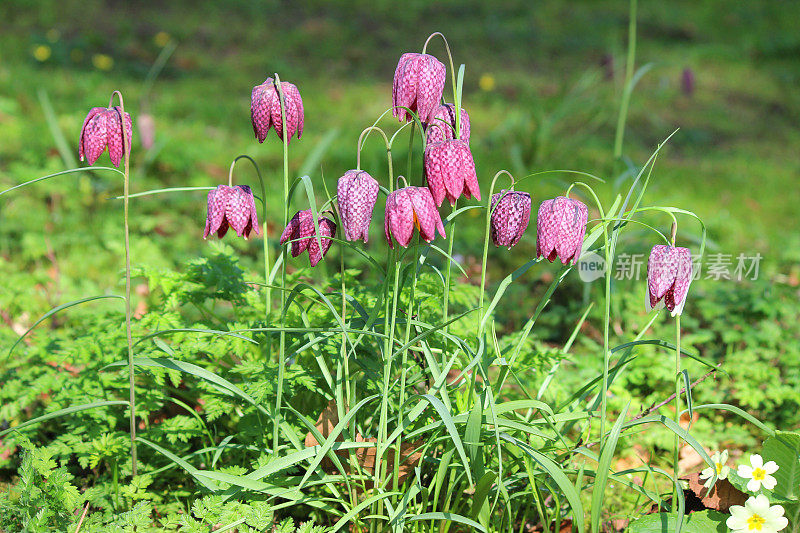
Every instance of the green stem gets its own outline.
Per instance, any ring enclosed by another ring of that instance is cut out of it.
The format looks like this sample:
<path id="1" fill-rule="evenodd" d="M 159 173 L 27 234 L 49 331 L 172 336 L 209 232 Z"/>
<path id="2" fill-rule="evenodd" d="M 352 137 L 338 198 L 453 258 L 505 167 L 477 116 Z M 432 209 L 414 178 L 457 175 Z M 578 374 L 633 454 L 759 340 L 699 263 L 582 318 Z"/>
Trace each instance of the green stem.
<path id="1" fill-rule="evenodd" d="M 285 97 L 279 75 L 275 73 L 275 82 L 280 101 L 282 124 L 283 158 L 284 213 L 284 227 L 288 224 L 289 216 L 289 200 L 288 196 L 289 186 L 288 155 L 288 141 L 286 117 Z M 278 379 L 277 377 L 276 400 L 274 417 L 273 454 L 277 451 L 278 446 L 284 375 L 286 339 L 286 333 L 282 328 L 279 338 Z M 282 252 L 281 288 L 286 289 L 286 262 L 288 245 L 284 245 Z M 287 297 L 286 291 L 282 289 L 281 320 L 281 327 L 285 329 L 285 309 Z"/>
<path id="2" fill-rule="evenodd" d="M 619 159 L 622 154 L 622 147 L 626 121 L 632 89 L 631 84 L 634 72 L 636 45 L 637 5 L 637 0 L 630 0 L 630 16 L 628 34 L 628 50 L 626 64 L 626 71 L 625 80 L 616 129 L 614 149 L 614 158 Z"/>
<path id="3" fill-rule="evenodd" d="M 455 222 L 455 217 L 453 217 L 451 221 L 451 226 L 448 230 L 448 254 L 446 261 L 445 282 L 443 300 L 443 323 L 446 323 L 448 319 L 449 309 L 449 299 L 451 279 L 451 268 L 454 238 L 456 225 Z M 457 202 L 451 207 L 451 217 L 457 211 Z M 445 333 L 449 331 L 449 326 L 445 326 Z M 445 339 L 445 345 L 447 342 Z"/>
<path id="4" fill-rule="evenodd" d="M 675 373 L 676 390 L 675 403 L 675 421 L 678 426 L 680 425 L 681 399 L 680 400 L 681 388 L 681 338 L 680 315 L 675 317 L 676 333 Z M 673 460 L 675 477 L 677 478 L 679 469 L 680 438 L 677 433 L 674 436 L 674 453 Z M 673 509 L 676 509 L 678 498 L 676 486 L 673 491 Z"/>
<path id="5" fill-rule="evenodd" d="M 119 99 L 120 121 L 122 130 L 124 154 L 124 189 L 123 193 L 124 217 L 125 272 L 125 314 L 127 349 L 128 353 L 129 379 L 130 425 L 131 452 L 132 464 L 132 476 L 137 476 L 137 458 L 135 404 L 135 369 L 133 359 L 133 345 L 131 327 L 131 278 L 130 255 L 129 222 L 129 179 L 130 173 L 129 164 L 131 148 L 131 142 L 125 124 L 125 118 L 124 103 L 122 95 L 119 91 L 113 91 L 109 105 L 111 108 L 115 95 Z"/>

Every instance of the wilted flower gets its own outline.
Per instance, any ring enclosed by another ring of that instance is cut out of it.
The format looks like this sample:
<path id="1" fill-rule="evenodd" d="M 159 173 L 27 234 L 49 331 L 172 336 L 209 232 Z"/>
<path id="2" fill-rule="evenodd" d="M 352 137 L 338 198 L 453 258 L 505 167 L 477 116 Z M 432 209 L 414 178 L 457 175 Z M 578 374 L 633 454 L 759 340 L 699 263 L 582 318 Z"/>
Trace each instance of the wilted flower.
<path id="1" fill-rule="evenodd" d="M 279 138 L 283 141 L 283 132 L 280 99 L 277 86 L 273 77 L 268 77 L 262 84 L 254 87 L 251 96 L 251 120 L 256 137 L 260 143 L 264 142 L 270 127 L 274 128 Z M 288 82 L 282 81 L 281 86 L 284 96 L 285 103 L 286 127 L 289 141 L 296 132 L 298 140 L 301 137 L 304 123 L 304 110 L 301 96 L 296 86 Z"/>
<path id="2" fill-rule="evenodd" d="M 429 123 L 441 100 L 445 82 L 445 66 L 432 55 L 416 53 L 406 53 L 401 56 L 396 69 L 393 82 L 392 95 L 393 115 L 404 122 L 412 118 L 408 111 L 397 106 L 406 107 L 415 112 L 421 121 Z"/>
<path id="3" fill-rule="evenodd" d="M 446 237 L 442 221 L 435 205 L 430 191 L 424 187 L 407 186 L 390 193 L 387 198 L 385 213 L 385 235 L 390 247 L 394 249 L 392 237 L 402 246 L 407 247 L 410 243 L 414 227 L 418 229 L 422 238 L 429 243 L 435 238 L 437 228 L 442 237 Z"/>
<path id="4" fill-rule="evenodd" d="M 110 108 L 96 107 L 91 109 L 83 123 L 79 141 L 79 157 L 82 162 L 85 156 L 91 166 L 95 162 L 107 147 L 112 164 L 118 167 L 124 152 L 124 143 L 121 116 L 121 110 L 119 106 L 109 107 Z M 125 127 L 128 141 L 132 140 L 132 120 L 130 114 L 125 112 Z"/>
<path id="5" fill-rule="evenodd" d="M 712 462 L 714 463 L 714 467 L 709 467 L 703 470 L 699 475 L 699 479 L 706 479 L 704 485 L 706 488 L 710 488 L 715 474 L 719 480 L 726 480 L 731 469 L 726 464 L 729 455 L 728 450 L 724 450 L 721 452 L 717 452 L 711 455 Z"/>
<path id="6" fill-rule="evenodd" d="M 757 491 L 763 486 L 766 490 L 773 490 L 777 483 L 776 477 L 770 475 L 778 471 L 778 464 L 774 461 L 763 462 L 763 458 L 757 454 L 750 455 L 750 465 L 738 465 L 737 473 L 740 477 L 751 480 L 747 484 L 747 490 L 753 492 Z"/>
<path id="7" fill-rule="evenodd" d="M 319 217 L 318 222 L 320 236 L 318 240 L 314 230 L 313 212 L 309 209 L 295 213 L 280 237 L 280 244 L 284 244 L 288 241 L 292 241 L 290 244 L 292 257 L 296 257 L 307 249 L 311 266 L 315 266 L 321 261 L 333 242 L 329 237 L 334 237 L 336 233 L 336 223 L 326 217 Z M 322 246 L 320 251 L 320 241 Z"/>
<path id="8" fill-rule="evenodd" d="M 529 223 L 531 208 L 531 198 L 528 193 L 522 192 L 501 190 L 501 192 L 493 195 L 491 202 L 491 238 L 495 246 L 506 246 L 510 248 L 517 244 Z"/>
<path id="9" fill-rule="evenodd" d="M 740 533 L 756 531 L 760 533 L 776 533 L 787 527 L 789 521 L 784 515 L 784 508 L 779 505 L 770 506 L 768 498 L 764 495 L 749 497 L 744 506 L 734 505 L 729 508 L 731 515 L 726 521 L 726 525 L 734 533 Z"/>
<path id="10" fill-rule="evenodd" d="M 554 199 L 544 201 L 539 207 L 537 221 L 537 258 L 544 256 L 548 261 L 552 262 L 558 257 L 564 265 L 577 262 L 581 254 L 583 241 L 588 217 L 587 207 L 582 202 L 566 197 L 560 196 Z"/>
<path id="11" fill-rule="evenodd" d="M 474 196 L 477 200 L 481 199 L 474 161 L 468 144 L 461 140 L 449 140 L 447 141 L 427 144 L 424 154 L 424 169 L 428 184 L 436 205 L 440 206 L 446 196 L 452 206 L 463 192 L 467 199 Z"/>
<path id="12" fill-rule="evenodd" d="M 665 245 L 657 245 L 652 248 L 648 262 L 648 294 L 646 298 L 646 306 L 649 311 L 660 305 L 664 306 L 671 312 L 672 316 L 681 315 L 692 279 L 692 261 L 690 249 Z"/>
<path id="13" fill-rule="evenodd" d="M 363 239 L 367 243 L 370 224 L 379 189 L 379 183 L 366 172 L 361 170 L 349 170 L 338 180 L 337 189 L 337 197 L 345 238 L 349 241 Z"/>
<path id="14" fill-rule="evenodd" d="M 456 125 L 455 107 L 452 103 L 438 106 L 426 128 L 427 144 L 447 140 L 451 140 L 455 138 L 454 134 Z M 470 138 L 470 123 L 468 113 L 461 107 L 460 114 L 460 132 L 459 139 L 468 143 Z"/>
<path id="15" fill-rule="evenodd" d="M 254 197 L 250 187 L 243 185 L 230 186 L 220 185 L 215 189 L 208 192 L 208 211 L 204 234 L 204 238 L 215 232 L 221 239 L 226 233 L 230 225 L 238 235 L 248 240 L 251 230 L 257 235 L 261 235 L 259 227 Z"/>

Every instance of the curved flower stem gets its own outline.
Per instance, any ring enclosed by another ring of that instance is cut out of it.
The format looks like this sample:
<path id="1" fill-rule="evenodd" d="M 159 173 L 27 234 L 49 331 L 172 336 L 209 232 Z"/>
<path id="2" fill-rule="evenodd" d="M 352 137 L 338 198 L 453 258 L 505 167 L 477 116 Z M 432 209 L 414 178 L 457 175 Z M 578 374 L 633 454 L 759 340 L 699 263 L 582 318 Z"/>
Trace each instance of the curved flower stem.
<path id="1" fill-rule="evenodd" d="M 454 112 L 456 120 L 455 129 L 455 137 L 458 138 L 460 134 L 460 109 L 456 76 L 456 72 L 454 68 L 454 64 L 449 44 L 445 36 L 439 32 L 434 32 L 426 39 L 421 53 L 425 54 L 429 43 L 435 36 L 439 36 L 444 43 L 448 58 L 450 67 L 452 88 L 453 88 L 453 101 L 455 109 Z"/>
<path id="2" fill-rule="evenodd" d="M 284 227 L 288 224 L 289 216 L 289 197 L 288 144 L 285 97 L 279 75 L 275 72 L 275 82 L 280 101 L 282 125 L 283 157 L 284 213 Z M 276 392 L 276 400 L 274 418 L 273 453 L 277 452 L 281 420 L 281 410 L 284 374 L 286 338 L 286 331 L 282 329 L 279 336 L 278 374 Z M 282 252 L 283 258 L 281 276 L 281 288 L 286 289 L 286 261 L 288 245 L 284 245 Z M 287 298 L 286 291 L 282 289 L 281 318 L 281 327 L 285 329 L 285 314 L 284 310 Z"/>
<path id="3" fill-rule="evenodd" d="M 251 162 L 257 174 L 260 186 L 261 192 L 263 210 L 262 211 L 262 225 L 263 237 L 264 259 L 265 281 L 266 285 L 265 292 L 266 318 L 268 321 L 271 304 L 272 289 L 268 286 L 270 285 L 269 278 L 270 268 L 268 238 L 267 237 L 267 211 L 266 190 L 265 183 L 261 174 L 258 166 L 254 159 L 247 155 L 243 154 L 236 157 L 232 162 L 229 170 L 228 185 L 232 187 L 232 176 L 235 165 L 241 159 L 246 159 Z"/>
<path id="4" fill-rule="evenodd" d="M 506 170 L 500 170 L 494 176 L 490 186 L 489 194 L 487 199 L 484 243 L 483 252 L 481 274 L 481 281 L 479 299 L 479 307 L 480 319 L 478 333 L 478 338 L 480 339 L 482 332 L 481 324 L 483 323 L 482 317 L 484 310 L 484 304 L 488 250 L 490 234 L 491 214 L 491 204 L 497 180 L 503 174 L 507 175 L 511 182 L 511 191 L 514 188 L 516 181 L 512 175 Z"/>
<path id="5" fill-rule="evenodd" d="M 115 90 L 111 96 L 109 107 L 112 107 L 115 95 L 119 101 L 120 124 L 122 129 L 124 161 L 124 188 L 123 192 L 124 218 L 125 271 L 125 311 L 126 337 L 128 348 L 129 384 L 131 456 L 132 460 L 132 477 L 137 475 L 136 417 L 135 410 L 135 369 L 133 361 L 133 347 L 131 327 L 131 279 L 129 225 L 129 181 L 130 171 L 129 164 L 131 149 L 131 142 L 125 124 L 125 116 L 123 96 L 120 91 Z"/>
<path id="6" fill-rule="evenodd" d="M 392 190 L 393 184 L 393 166 L 391 154 L 391 143 L 382 129 L 376 126 L 371 126 L 363 129 L 358 139 L 357 150 L 357 162 L 356 169 L 361 171 L 361 151 L 368 135 L 373 131 L 378 131 L 383 138 L 387 153 L 388 173 L 389 177 L 390 191 Z"/>

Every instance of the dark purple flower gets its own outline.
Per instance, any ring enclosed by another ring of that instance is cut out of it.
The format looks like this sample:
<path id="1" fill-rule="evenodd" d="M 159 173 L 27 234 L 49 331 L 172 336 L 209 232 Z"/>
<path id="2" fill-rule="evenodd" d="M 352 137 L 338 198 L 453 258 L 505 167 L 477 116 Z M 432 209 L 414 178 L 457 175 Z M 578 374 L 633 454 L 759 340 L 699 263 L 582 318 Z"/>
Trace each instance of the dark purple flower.
<path id="1" fill-rule="evenodd" d="M 517 244 L 529 223 L 531 208 L 531 198 L 528 193 L 502 190 L 492 196 L 491 205 L 492 212 L 490 220 L 491 226 L 491 237 L 495 246 L 506 246 L 510 248 Z"/>
<path id="2" fill-rule="evenodd" d="M 250 187 L 243 185 L 230 186 L 220 185 L 215 189 L 208 192 L 208 210 L 204 233 L 204 239 L 216 232 L 221 239 L 226 233 L 229 226 L 234 229 L 238 236 L 248 239 L 251 231 L 257 235 L 261 235 L 258 221 L 254 197 Z"/>
<path id="3" fill-rule="evenodd" d="M 652 249 L 648 262 L 648 292 L 646 300 L 646 306 L 649 311 L 660 306 L 665 306 L 674 317 L 682 313 L 688 291 L 693 277 L 691 252 L 688 248 L 663 245 L 656 245 Z"/>
<path id="4" fill-rule="evenodd" d="M 417 114 L 421 122 L 429 122 L 437 108 L 441 99 L 445 82 L 445 66 L 432 55 L 416 53 L 406 53 L 401 56 L 396 69 L 393 82 L 392 95 L 393 115 L 403 122 L 411 120 L 411 116 L 406 110 L 395 106 L 402 106 L 408 108 Z"/>
<path id="5" fill-rule="evenodd" d="M 90 110 L 83 124 L 79 141 L 79 157 L 82 162 L 85 157 L 92 166 L 107 147 L 112 164 L 118 168 L 124 152 L 124 144 L 120 106 L 108 107 L 110 108 L 95 107 Z M 132 140 L 132 120 L 130 114 L 125 112 L 125 128 L 128 141 Z"/>
<path id="6" fill-rule="evenodd" d="M 280 237 L 280 245 L 290 241 L 291 254 L 295 258 L 307 249 L 311 266 L 315 266 L 321 261 L 333 242 L 330 238 L 336 235 L 336 223 L 326 217 L 319 217 L 318 222 L 320 237 L 318 240 L 314 228 L 312 211 L 308 209 L 296 213 L 292 218 Z M 323 245 L 320 250 L 319 241 Z"/>
<path id="7" fill-rule="evenodd" d="M 544 201 L 539 208 L 537 220 L 537 258 L 544 256 L 548 261 L 552 262 L 558 257 L 564 265 L 577 262 L 580 256 L 588 217 L 587 207 L 581 202 L 567 197 L 560 196 L 554 199 Z"/>
<path id="8" fill-rule="evenodd" d="M 386 201 L 385 220 L 385 235 L 390 248 L 394 248 L 392 237 L 403 247 L 407 247 L 411 240 L 414 228 L 416 227 L 425 241 L 430 242 L 434 239 L 437 229 L 443 238 L 445 233 L 442 221 L 434 203 L 432 195 L 428 188 L 409 186 L 397 190 L 389 194 Z"/>
<path id="9" fill-rule="evenodd" d="M 361 239 L 368 241 L 369 228 L 378 194 L 379 188 L 379 183 L 366 172 L 361 170 L 349 170 L 338 180 L 337 189 L 337 197 L 345 238 L 349 241 L 355 241 Z"/>
<path id="10" fill-rule="evenodd" d="M 278 90 L 274 78 L 268 77 L 262 84 L 254 87 L 251 96 L 251 120 L 256 138 L 259 142 L 263 143 L 271 127 L 275 129 L 279 139 L 283 140 L 283 132 L 280 99 Z M 304 111 L 302 99 L 296 86 L 286 81 L 280 83 L 284 94 L 285 103 L 286 127 L 289 141 L 296 132 L 298 140 L 301 137 L 304 123 Z"/>
<path id="11" fill-rule="evenodd" d="M 455 125 L 456 127 L 455 106 L 452 104 L 445 104 L 438 107 L 426 128 L 427 144 L 454 139 Z M 470 138 L 470 123 L 468 113 L 461 107 L 460 118 L 460 132 L 459 139 L 468 143 Z"/>
<path id="12" fill-rule="evenodd" d="M 681 78 L 681 84 L 682 90 L 685 95 L 690 96 L 694 93 L 695 85 L 695 75 L 692 69 L 687 67 L 683 70 Z"/>
<path id="13" fill-rule="evenodd" d="M 424 169 L 427 182 L 437 206 L 441 205 L 446 196 L 452 206 L 462 194 L 467 198 L 474 196 L 477 200 L 481 199 L 474 162 L 469 146 L 464 140 L 449 140 L 447 141 L 428 144 L 424 153 Z"/>

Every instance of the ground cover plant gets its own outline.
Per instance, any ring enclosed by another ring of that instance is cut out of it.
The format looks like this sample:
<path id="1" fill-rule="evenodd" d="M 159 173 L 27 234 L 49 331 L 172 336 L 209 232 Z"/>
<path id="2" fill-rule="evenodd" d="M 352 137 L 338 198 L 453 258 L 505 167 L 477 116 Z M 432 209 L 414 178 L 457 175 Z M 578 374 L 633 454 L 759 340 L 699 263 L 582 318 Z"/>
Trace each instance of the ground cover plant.
<path id="1" fill-rule="evenodd" d="M 470 530 L 497 531 L 570 527 L 578 531 L 629 526 L 632 531 L 740 529 L 797 527 L 797 436 L 774 430 L 780 391 L 736 391 L 736 401 L 699 401 L 705 377 L 728 370 L 688 349 L 685 337 L 705 333 L 701 323 L 690 315 L 681 327 L 681 313 L 697 304 L 691 259 L 704 256 L 706 227 L 689 210 L 651 205 L 648 186 L 657 180 L 661 153 L 673 137 L 659 140 L 649 157 L 634 165 L 627 185 L 606 204 L 595 191 L 604 181 L 585 171 L 538 171 L 516 178 L 506 171 L 477 173 L 470 146 L 481 136 L 469 123 L 463 91 L 464 66 L 456 68 L 445 40 L 441 62 L 428 53 L 441 36 L 433 34 L 419 54 L 405 54 L 397 62 L 390 107 L 353 141 L 355 169 L 340 168 L 335 190 L 320 176 L 292 178 L 290 154 L 308 135 L 299 87 L 272 76 L 252 89 L 251 118 L 257 140 L 280 145 L 284 159 L 268 171 L 248 156 L 236 157 L 227 173 L 227 183 L 128 191 L 131 137 L 122 99 L 91 111 L 80 134 L 79 153 L 93 164 L 106 148 L 115 167 L 95 168 L 125 182 L 115 213 L 124 210 L 125 232 L 112 268 L 124 267 L 125 296 L 87 294 L 42 315 L 42 320 L 68 320 L 76 326 L 54 330 L 41 342 L 34 317 L 26 328 L 9 338 L 3 393 L 3 444 L 20 462 L 1 502 L 5 529 L 143 530 Z M 197 191 L 207 194 L 206 252 L 173 269 L 128 263 L 129 204 L 188 194 L 199 211 Z M 611 264 L 633 239 L 654 246 L 641 285 L 617 284 L 608 268 L 596 298 L 553 309 L 583 251 Z M 729 414 L 751 441 L 752 456 L 738 458 L 735 472 L 725 468 L 725 452 L 710 454 L 709 429 L 691 425 L 697 415 L 710 419 Z M 675 476 L 681 451 L 691 450 L 707 464 L 701 480 L 710 487 L 725 480 L 738 492 L 724 504 L 696 503 Z M 723 340 L 728 346 L 775 343 L 775 331 L 747 324 Z M 663 454 L 635 467 L 619 468 L 619 453 L 640 441 Z M 788 305 L 754 305 L 746 299 L 735 305 L 788 326 L 794 310 Z M 461 233 L 479 236 L 473 282 L 458 256 Z M 553 277 L 534 291 L 514 291 L 531 271 L 557 260 Z M 385 198 L 385 239 L 367 239 L 375 202 Z M 530 184 L 554 173 L 566 182 L 558 197 L 547 199 Z M 377 143 L 387 159 L 377 172 L 360 157 L 368 143 Z M 505 256 L 495 282 L 488 284 L 490 240 Z M 568 375 L 569 355 L 579 345 L 588 356 L 577 379 Z M 58 173 L 52 181 L 2 191 L 2 202 L 71 175 Z M 767 426 L 740 408 L 766 409 L 774 419 Z M 556 347 L 544 342 L 550 331 L 566 330 L 566 342 Z M 665 305 L 674 318 L 659 310 L 637 315 L 644 293 L 649 306 Z M 747 373 L 774 371 L 755 357 Z M 614 384 L 626 383 L 631 398 L 610 394 Z M 537 245 L 529 255 L 516 246 L 526 236 Z M 626 102 L 621 109 L 617 136 L 624 135 Z M 601 330 L 587 336 L 585 327 L 594 317 Z M 241 267 L 254 254 L 262 268 Z M 613 513 L 625 513 L 625 523 L 612 523 Z M 636 77 L 630 69 L 625 86 L 632 88 Z"/>

